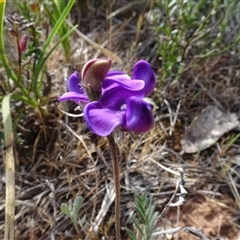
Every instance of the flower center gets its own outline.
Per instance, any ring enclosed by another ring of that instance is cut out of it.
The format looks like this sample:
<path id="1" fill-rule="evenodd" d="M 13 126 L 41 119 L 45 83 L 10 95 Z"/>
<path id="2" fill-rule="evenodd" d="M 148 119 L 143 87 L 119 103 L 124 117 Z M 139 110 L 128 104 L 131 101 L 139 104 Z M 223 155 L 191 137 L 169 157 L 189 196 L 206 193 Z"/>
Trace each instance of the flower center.
<path id="1" fill-rule="evenodd" d="M 122 104 L 124 105 L 121 105 L 120 109 L 123 110 L 127 109 L 126 108 L 126 104 Z"/>

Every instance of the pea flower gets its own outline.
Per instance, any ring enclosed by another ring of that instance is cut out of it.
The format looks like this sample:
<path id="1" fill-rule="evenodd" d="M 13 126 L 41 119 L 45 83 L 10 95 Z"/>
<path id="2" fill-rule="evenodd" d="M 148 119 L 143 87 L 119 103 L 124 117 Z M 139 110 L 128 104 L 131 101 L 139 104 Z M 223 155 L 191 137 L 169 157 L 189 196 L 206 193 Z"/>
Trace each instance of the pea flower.
<path id="1" fill-rule="evenodd" d="M 84 106 L 93 99 L 92 98 L 99 97 L 94 100 L 97 100 L 101 97 L 99 96 L 91 96 L 94 95 L 99 95 L 99 89 L 101 85 L 101 92 L 103 95 L 103 92 L 119 85 L 127 89 L 138 90 L 142 89 L 144 86 L 144 82 L 141 80 L 136 80 L 128 81 L 132 79 L 126 74 L 121 71 L 108 71 L 111 65 L 111 61 L 108 59 L 94 59 L 87 62 L 84 66 L 81 73 L 81 80 L 77 71 L 71 74 L 68 80 L 67 85 L 68 92 L 63 94 L 58 100 L 61 101 L 71 100 L 80 106 Z"/>
<path id="2" fill-rule="evenodd" d="M 151 106 L 143 99 L 153 91 L 156 83 L 156 77 L 149 63 L 143 60 L 137 62 L 134 67 L 132 78 L 123 72 L 121 71 L 109 71 L 110 67 L 109 60 L 96 59 L 90 61 L 83 67 L 82 76 L 82 80 L 80 80 L 77 72 L 74 72 L 68 79 L 68 92 L 62 95 L 59 99 L 59 101 L 73 100 L 76 103 L 84 106 L 84 117 L 87 124 L 92 131 L 98 135 L 103 136 L 107 136 L 113 132 L 115 128 L 119 126 L 124 130 L 131 131 L 138 133 L 142 133 L 151 129 L 154 125 L 154 119 L 152 115 Z M 100 85 L 101 87 L 101 96 L 93 102 L 91 96 L 91 90 L 94 90 L 94 85 L 99 93 Z M 95 64 L 96 64 L 98 70 L 90 67 Z M 106 63 L 101 62 L 99 66 L 97 61 L 103 61 Z M 96 81 L 98 83 L 93 85 L 92 81 Z"/>

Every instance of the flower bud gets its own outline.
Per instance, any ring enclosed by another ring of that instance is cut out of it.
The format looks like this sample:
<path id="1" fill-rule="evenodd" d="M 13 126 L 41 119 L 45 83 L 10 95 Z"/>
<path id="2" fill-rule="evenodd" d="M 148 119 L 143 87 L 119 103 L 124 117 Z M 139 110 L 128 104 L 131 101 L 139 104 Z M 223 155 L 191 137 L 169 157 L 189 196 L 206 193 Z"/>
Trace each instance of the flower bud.
<path id="1" fill-rule="evenodd" d="M 102 82 L 105 78 L 111 66 L 111 60 L 102 58 L 103 59 L 94 59 L 87 62 L 84 66 L 81 73 L 83 85 L 85 88 L 87 92 L 88 96 L 91 100 L 98 100 L 101 96 L 101 88 Z"/>
<path id="2" fill-rule="evenodd" d="M 93 90 L 99 87 L 99 84 L 101 84 L 109 70 L 111 66 L 111 60 L 109 59 L 95 59 L 88 61 L 84 66 L 81 73 L 82 77 L 82 80 L 85 85 L 90 86 Z"/>
<path id="3" fill-rule="evenodd" d="M 25 51 L 27 46 L 27 40 L 28 38 L 26 34 L 24 34 L 21 38 L 19 42 L 19 46 L 20 50 L 21 53 Z"/>
<path id="4" fill-rule="evenodd" d="M 10 34 L 16 37 L 18 37 L 18 34 L 14 29 L 10 28 L 8 30 Z"/>

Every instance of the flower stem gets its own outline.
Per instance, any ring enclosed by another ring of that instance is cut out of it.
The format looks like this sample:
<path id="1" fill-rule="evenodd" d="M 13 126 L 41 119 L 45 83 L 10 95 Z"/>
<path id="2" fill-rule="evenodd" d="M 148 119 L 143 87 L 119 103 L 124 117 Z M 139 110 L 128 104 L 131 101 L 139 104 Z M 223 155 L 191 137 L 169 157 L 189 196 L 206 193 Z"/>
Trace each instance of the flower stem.
<path id="1" fill-rule="evenodd" d="M 116 222 L 115 226 L 116 230 L 116 238 L 117 240 L 121 240 L 121 236 L 120 231 L 121 231 L 120 218 L 120 184 L 119 171 L 117 155 L 118 149 L 113 136 L 111 135 L 110 135 L 107 137 L 111 150 L 113 165 L 114 180 L 116 197 L 115 202 L 115 214 Z"/>

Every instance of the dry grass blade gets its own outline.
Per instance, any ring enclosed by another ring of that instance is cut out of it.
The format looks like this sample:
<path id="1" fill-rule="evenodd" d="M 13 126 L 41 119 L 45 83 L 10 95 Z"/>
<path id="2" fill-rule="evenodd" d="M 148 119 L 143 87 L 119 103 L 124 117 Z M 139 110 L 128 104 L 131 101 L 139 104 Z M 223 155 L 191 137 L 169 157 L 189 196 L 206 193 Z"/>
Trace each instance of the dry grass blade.
<path id="1" fill-rule="evenodd" d="M 90 229 L 90 233 L 91 232 L 94 230 L 95 232 L 99 232 L 99 227 L 107 213 L 116 196 L 115 191 L 114 183 L 112 181 L 110 184 L 106 185 L 106 193 L 102 202 L 102 204 L 100 210 L 97 215 L 94 223 L 94 227 Z"/>
<path id="2" fill-rule="evenodd" d="M 127 9 L 131 8 L 134 4 L 138 4 L 138 2 L 132 2 L 130 3 L 125 5 L 113 12 L 106 17 L 107 21 L 108 20 L 116 16 L 120 13 L 127 10 Z"/>
<path id="3" fill-rule="evenodd" d="M 6 202 L 5 209 L 5 229 L 4 240 L 13 240 L 14 238 L 14 227 L 15 205 L 15 168 L 13 152 L 13 141 L 14 141 L 13 137 L 12 122 L 10 110 L 10 104 L 11 94 L 7 94 L 3 99 L 2 104 L 2 112 L 3 118 L 4 132 L 5 140 L 6 154 L 5 158 L 6 180 L 6 197 L 5 204 Z"/>

